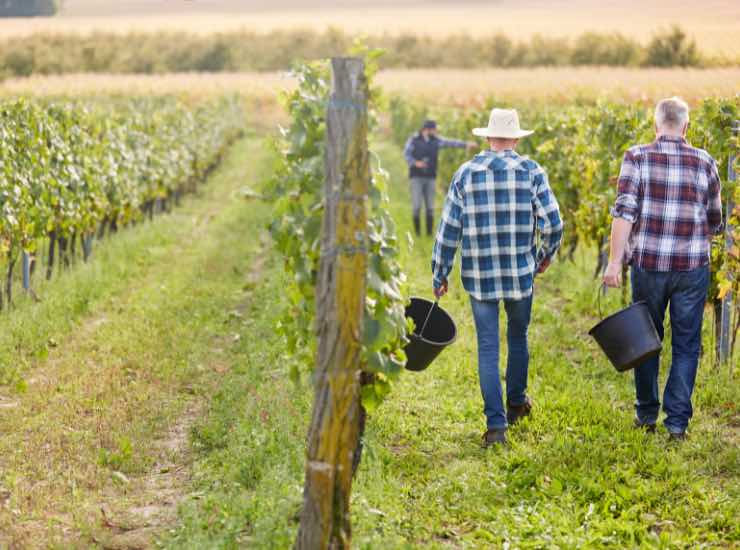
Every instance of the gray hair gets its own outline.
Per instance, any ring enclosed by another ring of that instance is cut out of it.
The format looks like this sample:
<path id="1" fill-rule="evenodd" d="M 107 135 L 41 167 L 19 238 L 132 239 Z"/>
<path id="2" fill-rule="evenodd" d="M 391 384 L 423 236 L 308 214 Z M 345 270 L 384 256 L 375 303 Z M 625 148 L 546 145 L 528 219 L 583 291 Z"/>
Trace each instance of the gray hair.
<path id="1" fill-rule="evenodd" d="M 689 120 L 689 109 L 688 104 L 682 99 L 676 96 L 670 98 L 664 99 L 657 104 L 655 112 L 655 123 L 658 128 L 664 128 L 674 130 L 680 130 Z"/>

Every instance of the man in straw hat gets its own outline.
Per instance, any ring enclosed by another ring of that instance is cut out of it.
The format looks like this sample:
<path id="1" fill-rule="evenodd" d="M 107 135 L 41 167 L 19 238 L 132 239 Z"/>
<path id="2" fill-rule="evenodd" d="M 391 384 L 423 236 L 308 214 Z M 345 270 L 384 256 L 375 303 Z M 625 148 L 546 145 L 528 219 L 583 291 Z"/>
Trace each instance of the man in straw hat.
<path id="1" fill-rule="evenodd" d="M 515 152 L 518 140 L 534 133 L 520 128 L 517 110 L 492 109 L 488 128 L 475 128 L 474 135 L 487 138 L 490 149 L 479 154 L 459 168 L 450 185 L 434 247 L 432 262 L 434 294 L 438 298 L 446 294 L 455 254 L 462 242 L 462 283 L 470 297 L 477 332 L 479 376 L 487 425 L 483 438 L 484 447 L 506 442 L 506 428 L 530 413 L 533 404 L 527 395 L 529 353 L 527 335 L 531 316 L 534 275 L 545 272 L 561 243 L 563 227 L 557 201 L 549 186 L 546 173 L 536 162 Z M 499 373 L 499 301 L 503 301 L 508 321 L 508 361 L 506 373 L 507 407 L 505 412 Z M 537 245 L 537 231 L 541 245 Z"/>
<path id="2" fill-rule="evenodd" d="M 443 148 L 466 148 L 471 149 L 476 147 L 476 143 L 449 139 L 438 136 L 436 121 L 427 119 L 417 134 L 411 136 L 406 143 L 404 150 L 404 156 L 409 167 L 409 173 L 411 188 L 413 222 L 416 235 L 421 236 L 421 211 L 423 202 L 426 209 L 427 234 L 432 235 L 434 220 L 434 201 L 436 190 L 436 182 L 439 150 Z"/>
<path id="3" fill-rule="evenodd" d="M 671 440 L 683 440 L 693 411 L 691 402 L 701 346 L 701 329 L 708 288 L 711 237 L 722 232 L 722 211 L 719 176 L 716 162 L 707 152 L 689 145 L 685 138 L 689 122 L 689 107 L 682 99 L 675 97 L 659 101 L 655 113 L 656 140 L 650 144 L 633 146 L 625 152 L 618 183 L 618 195 L 613 209 L 610 260 L 604 276 L 604 284 L 611 287 L 621 287 L 623 263 L 631 264 L 632 300 L 646 302 L 659 335 L 663 339 L 665 314 L 669 304 L 672 335 L 672 363 L 663 395 L 664 424 Z M 658 381 L 659 357 L 654 357 L 635 368 L 636 404 L 635 426 L 655 433 L 660 406 Z"/>

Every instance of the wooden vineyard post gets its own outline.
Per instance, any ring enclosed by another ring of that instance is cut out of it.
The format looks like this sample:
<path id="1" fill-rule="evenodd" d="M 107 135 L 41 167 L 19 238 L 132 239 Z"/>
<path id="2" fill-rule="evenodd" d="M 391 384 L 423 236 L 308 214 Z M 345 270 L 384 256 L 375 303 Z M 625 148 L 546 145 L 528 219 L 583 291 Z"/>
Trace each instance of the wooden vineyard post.
<path id="1" fill-rule="evenodd" d="M 30 283 L 31 261 L 31 257 L 27 251 L 23 250 L 22 253 L 22 280 L 23 288 L 26 292 L 30 292 Z"/>
<path id="2" fill-rule="evenodd" d="M 719 364 L 725 364 L 729 363 L 731 351 L 731 328 L 732 324 L 731 320 L 733 310 L 734 298 L 730 291 L 722 300 L 719 342 L 718 344 Z M 727 203 L 725 219 L 727 223 L 725 232 L 726 238 L 726 246 L 728 253 L 733 245 L 733 228 L 729 222 L 735 207 L 731 193 Z M 735 157 L 738 151 L 732 151 L 729 156 L 728 163 L 728 180 L 732 182 L 736 181 L 736 174 L 734 170 Z M 733 132 L 737 134 L 740 130 L 740 121 L 735 121 Z"/>
<path id="3" fill-rule="evenodd" d="M 360 363 L 362 323 L 366 290 L 367 254 L 367 199 L 370 177 L 367 137 L 368 125 L 368 87 L 362 59 L 336 57 L 332 62 L 332 92 L 327 114 L 325 202 L 321 242 L 321 256 L 317 289 L 316 323 L 318 339 L 317 363 L 314 376 L 315 396 L 308 435 L 303 506 L 295 548 L 300 550 L 347 549 L 351 544 L 350 501 L 353 456 L 358 440 L 360 409 Z"/>

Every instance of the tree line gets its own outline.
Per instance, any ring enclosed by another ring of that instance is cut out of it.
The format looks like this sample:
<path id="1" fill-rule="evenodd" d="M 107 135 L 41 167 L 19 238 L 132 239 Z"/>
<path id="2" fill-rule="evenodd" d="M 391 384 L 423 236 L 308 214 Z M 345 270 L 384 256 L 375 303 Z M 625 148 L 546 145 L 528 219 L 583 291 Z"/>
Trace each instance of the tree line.
<path id="1" fill-rule="evenodd" d="M 18 17 L 47 16 L 54 15 L 57 10 L 57 6 L 55 0 L 0 0 L 0 17 Z"/>
<path id="2" fill-rule="evenodd" d="M 289 69 L 296 61 L 326 58 L 349 50 L 356 39 L 351 35 L 335 29 L 321 33 L 307 30 L 281 30 L 263 34 L 246 31 L 200 35 L 167 32 L 126 34 L 96 33 L 89 35 L 37 34 L 0 41 L 0 77 L 17 77 L 35 74 L 53 74 L 99 72 L 123 74 L 149 74 L 185 72 L 268 71 Z M 476 38 L 460 35 L 438 38 L 408 34 L 375 36 L 365 39 L 369 46 L 386 50 L 380 68 L 469 68 L 591 65 L 665 67 L 700 67 L 735 64 L 740 60 L 712 58 L 702 53 L 694 40 L 680 27 L 655 34 L 645 45 L 618 33 L 606 34 L 586 33 L 572 40 L 538 35 L 527 41 L 516 41 L 503 34 Z"/>

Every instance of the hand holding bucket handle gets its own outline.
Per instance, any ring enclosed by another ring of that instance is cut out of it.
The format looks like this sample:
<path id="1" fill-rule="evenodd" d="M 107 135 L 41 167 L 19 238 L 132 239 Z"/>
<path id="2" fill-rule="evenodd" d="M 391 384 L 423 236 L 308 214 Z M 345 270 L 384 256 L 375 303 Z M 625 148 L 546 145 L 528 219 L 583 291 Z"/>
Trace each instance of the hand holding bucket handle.
<path id="1" fill-rule="evenodd" d="M 418 335 L 423 338 L 424 329 L 425 330 L 433 311 L 437 307 L 439 302 L 439 298 L 437 298 L 434 302 L 429 311 L 421 328 Z"/>
<path id="2" fill-rule="evenodd" d="M 444 279 L 441 284 L 437 289 L 436 286 L 433 290 L 434 295 L 437 301 L 442 297 L 447 294 L 448 290 L 448 283 L 447 279 Z"/>
<path id="3" fill-rule="evenodd" d="M 418 335 L 423 338 L 423 334 L 426 327 L 434 309 L 438 306 L 440 300 L 448 291 L 448 283 L 447 279 L 444 279 L 439 288 L 435 287 L 433 291 L 435 298 L 435 300 L 427 315 L 420 331 Z"/>
<path id="4" fill-rule="evenodd" d="M 608 263 L 603 276 L 603 283 L 605 287 L 620 288 L 622 285 L 622 274 L 623 266 L 622 262 L 612 260 Z"/>

